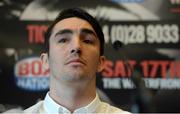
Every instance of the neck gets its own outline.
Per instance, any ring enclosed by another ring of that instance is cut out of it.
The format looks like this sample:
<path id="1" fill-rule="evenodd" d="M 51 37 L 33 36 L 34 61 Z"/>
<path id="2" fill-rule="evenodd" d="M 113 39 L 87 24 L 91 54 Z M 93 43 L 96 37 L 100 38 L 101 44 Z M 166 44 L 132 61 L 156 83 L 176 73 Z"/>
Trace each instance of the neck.
<path id="1" fill-rule="evenodd" d="M 50 86 L 50 96 L 59 104 L 67 108 L 68 109 L 72 112 L 76 109 L 87 105 L 88 104 L 95 98 L 96 94 L 96 89 L 95 80 L 94 80 L 91 82 L 87 81 L 89 82 L 84 81 L 75 83 L 73 82 L 74 83 L 63 84 L 59 82 L 55 81 L 52 82 Z"/>

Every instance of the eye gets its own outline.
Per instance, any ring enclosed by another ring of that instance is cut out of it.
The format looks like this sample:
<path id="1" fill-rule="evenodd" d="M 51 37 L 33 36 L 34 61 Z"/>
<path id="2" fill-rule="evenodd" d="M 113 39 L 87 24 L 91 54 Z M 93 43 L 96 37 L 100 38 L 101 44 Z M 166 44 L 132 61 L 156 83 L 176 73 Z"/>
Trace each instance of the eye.
<path id="1" fill-rule="evenodd" d="M 88 39 L 85 39 L 84 42 L 88 44 L 93 44 L 93 41 Z"/>
<path id="2" fill-rule="evenodd" d="M 65 43 L 69 41 L 71 39 L 72 35 L 67 33 L 65 33 L 61 34 L 56 35 L 55 39 L 56 38 L 58 43 Z"/>
<path id="3" fill-rule="evenodd" d="M 83 40 L 84 43 L 89 44 L 94 44 L 95 40 L 94 36 L 90 34 L 86 33 L 82 34 L 81 35 L 81 36 Z"/>
<path id="4" fill-rule="evenodd" d="M 68 40 L 65 38 L 60 38 L 62 39 L 58 40 L 58 43 L 66 43 Z"/>

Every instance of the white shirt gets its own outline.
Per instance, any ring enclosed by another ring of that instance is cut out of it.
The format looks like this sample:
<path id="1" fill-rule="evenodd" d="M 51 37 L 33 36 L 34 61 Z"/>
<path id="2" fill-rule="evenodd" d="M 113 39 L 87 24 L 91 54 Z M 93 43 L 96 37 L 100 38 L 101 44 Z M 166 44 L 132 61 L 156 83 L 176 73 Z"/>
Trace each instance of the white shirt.
<path id="1" fill-rule="evenodd" d="M 108 104 L 101 101 L 100 100 L 97 94 L 96 95 L 95 99 L 86 106 L 76 109 L 73 113 L 73 114 L 77 114 L 81 113 L 85 114 L 90 113 L 118 113 L 129 114 L 131 113 L 122 110 L 118 108 L 112 106 Z M 52 113 L 55 114 L 55 113 L 58 114 L 71 114 L 71 112 L 66 108 L 58 104 L 50 97 L 48 93 L 47 94 L 45 98 L 43 106 L 45 111 L 46 112 L 52 114 Z"/>

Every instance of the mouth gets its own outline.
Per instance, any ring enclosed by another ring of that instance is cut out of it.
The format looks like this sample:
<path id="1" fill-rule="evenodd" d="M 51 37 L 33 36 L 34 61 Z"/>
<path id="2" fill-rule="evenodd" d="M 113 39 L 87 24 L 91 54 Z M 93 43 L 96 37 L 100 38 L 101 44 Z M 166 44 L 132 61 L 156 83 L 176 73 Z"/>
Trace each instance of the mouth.
<path id="1" fill-rule="evenodd" d="M 69 60 L 66 64 L 67 66 L 67 64 L 78 65 L 85 65 L 85 63 L 80 59 L 71 59 L 73 60 Z"/>

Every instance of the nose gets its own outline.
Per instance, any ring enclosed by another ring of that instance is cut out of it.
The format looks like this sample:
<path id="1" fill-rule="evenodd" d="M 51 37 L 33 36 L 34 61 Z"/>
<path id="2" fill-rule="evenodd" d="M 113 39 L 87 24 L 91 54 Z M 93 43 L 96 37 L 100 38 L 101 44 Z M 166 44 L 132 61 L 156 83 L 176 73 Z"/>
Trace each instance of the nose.
<path id="1" fill-rule="evenodd" d="M 74 37 L 71 43 L 71 53 L 76 53 L 81 54 L 81 42 L 79 37 Z"/>

